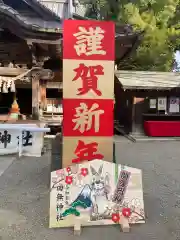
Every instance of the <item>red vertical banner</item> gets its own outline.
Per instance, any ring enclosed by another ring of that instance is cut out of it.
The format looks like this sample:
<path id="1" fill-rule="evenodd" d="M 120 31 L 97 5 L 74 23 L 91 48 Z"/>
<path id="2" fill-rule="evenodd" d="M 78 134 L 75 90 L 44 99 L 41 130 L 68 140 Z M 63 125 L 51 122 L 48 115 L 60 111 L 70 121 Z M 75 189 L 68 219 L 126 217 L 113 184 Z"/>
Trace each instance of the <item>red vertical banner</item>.
<path id="1" fill-rule="evenodd" d="M 84 20 L 65 20 L 63 28 L 64 28 L 63 42 L 63 59 L 86 60 L 99 60 L 114 61 L 115 51 L 114 53 L 115 37 L 115 26 L 113 22 L 98 21 Z"/>
<path id="2" fill-rule="evenodd" d="M 109 161 L 112 161 L 113 155 L 113 119 L 114 76 L 114 57 L 115 29 L 114 23 L 110 22 L 81 20 L 65 20 L 64 23 L 63 50 L 63 110 L 64 114 L 63 125 L 63 168 L 74 163 L 79 163 L 83 161 L 90 161 L 94 159 L 101 159 Z"/>

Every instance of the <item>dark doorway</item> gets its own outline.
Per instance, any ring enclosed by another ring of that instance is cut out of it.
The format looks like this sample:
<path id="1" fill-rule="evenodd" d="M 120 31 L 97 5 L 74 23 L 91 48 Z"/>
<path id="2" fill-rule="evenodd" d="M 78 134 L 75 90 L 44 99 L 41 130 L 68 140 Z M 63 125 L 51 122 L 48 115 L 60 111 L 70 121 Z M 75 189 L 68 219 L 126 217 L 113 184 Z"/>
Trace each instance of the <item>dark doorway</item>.
<path id="1" fill-rule="evenodd" d="M 115 122 L 118 122 L 119 128 L 121 128 L 123 133 L 129 134 L 132 130 L 132 101 L 133 99 L 131 95 L 126 91 L 124 91 L 120 83 L 119 84 L 119 80 L 115 81 L 115 99 L 114 114 L 114 118 Z"/>
<path id="2" fill-rule="evenodd" d="M 23 114 L 27 115 L 31 115 L 32 113 L 32 89 L 17 88 L 16 90 L 17 92 L 16 97 L 17 95 L 17 101 L 19 105 L 20 111 Z"/>
<path id="3" fill-rule="evenodd" d="M 14 93 L 10 92 L 8 93 L 0 93 L 0 114 L 8 114 L 10 109 L 13 102 L 14 97 Z"/>
<path id="4" fill-rule="evenodd" d="M 46 96 L 47 98 L 56 99 L 62 99 L 62 90 L 56 89 L 47 89 L 46 92 Z"/>

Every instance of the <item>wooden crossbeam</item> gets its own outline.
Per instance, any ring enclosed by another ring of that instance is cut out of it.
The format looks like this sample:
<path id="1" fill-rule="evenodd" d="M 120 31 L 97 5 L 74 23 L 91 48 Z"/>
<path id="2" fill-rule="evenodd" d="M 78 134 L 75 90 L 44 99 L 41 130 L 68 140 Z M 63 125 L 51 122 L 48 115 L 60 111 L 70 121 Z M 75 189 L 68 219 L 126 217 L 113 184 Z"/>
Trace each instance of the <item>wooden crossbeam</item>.
<path id="1" fill-rule="evenodd" d="M 8 77 L 12 77 L 12 81 L 13 79 L 14 81 L 22 79 L 22 78 L 27 76 L 32 73 L 39 72 L 39 78 L 43 80 L 51 80 L 53 77 L 54 76 L 51 70 L 47 69 L 42 69 L 38 67 L 35 67 L 31 69 L 16 68 L 10 67 L 0 67 L 0 76 Z"/>
<path id="2" fill-rule="evenodd" d="M 0 67 L 0 75 L 3 76 L 13 76 L 15 77 L 22 74 L 26 72 L 28 70 L 21 68 L 16 68 L 4 67 Z"/>

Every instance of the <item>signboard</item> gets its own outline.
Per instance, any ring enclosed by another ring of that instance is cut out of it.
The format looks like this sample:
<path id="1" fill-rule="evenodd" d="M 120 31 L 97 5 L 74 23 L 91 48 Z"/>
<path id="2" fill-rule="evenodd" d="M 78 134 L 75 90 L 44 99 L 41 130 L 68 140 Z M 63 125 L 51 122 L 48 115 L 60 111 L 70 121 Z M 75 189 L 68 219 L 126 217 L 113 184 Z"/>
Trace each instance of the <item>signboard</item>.
<path id="1" fill-rule="evenodd" d="M 63 148 L 63 166 L 65 167 L 72 163 L 75 158 L 80 162 L 85 160 L 89 161 L 96 158 L 108 160 L 112 161 L 113 156 L 112 152 L 113 146 L 113 132 L 114 86 L 114 59 L 115 27 L 113 22 L 94 21 L 84 20 L 65 20 L 64 22 L 63 45 L 63 103 L 63 109 L 64 113 L 63 120 L 63 137 L 64 141 Z M 67 142 L 72 142 L 72 145 Z"/>
<path id="2" fill-rule="evenodd" d="M 171 97 L 170 99 L 169 106 L 169 112 L 172 113 L 179 113 L 179 98 L 175 97 Z"/>
<path id="3" fill-rule="evenodd" d="M 22 155 L 27 156 L 31 156 L 40 157 L 41 155 L 42 150 L 44 141 L 44 137 L 43 133 L 39 132 L 34 132 L 32 133 L 28 131 L 23 131 L 22 133 L 21 131 L 23 143 L 22 144 Z M 6 124 L 3 124 L 4 130 L 0 130 L 0 155 L 2 155 L 18 153 L 19 143 L 19 139 L 20 131 L 16 130 L 8 130 L 8 127 L 6 130 Z M 35 124 L 27 124 L 27 126 L 32 127 L 37 127 L 37 125 Z M 26 126 L 26 124 L 18 124 L 18 126 Z"/>
<path id="4" fill-rule="evenodd" d="M 158 99 L 158 111 L 166 111 L 167 107 L 167 98 L 165 97 L 161 97 L 159 98 Z"/>
<path id="5" fill-rule="evenodd" d="M 150 99 L 149 105 L 150 109 L 156 109 L 156 99 Z"/>
<path id="6" fill-rule="evenodd" d="M 142 184 L 142 170 L 120 165 L 100 160 L 93 160 L 88 162 L 70 166 L 66 168 L 52 172 L 51 177 L 50 204 L 50 228 L 63 227 L 73 227 L 76 223 L 76 221 L 80 221 L 82 226 L 103 225 L 119 224 L 122 217 L 126 217 L 130 224 L 141 223 L 145 223 L 144 206 Z"/>

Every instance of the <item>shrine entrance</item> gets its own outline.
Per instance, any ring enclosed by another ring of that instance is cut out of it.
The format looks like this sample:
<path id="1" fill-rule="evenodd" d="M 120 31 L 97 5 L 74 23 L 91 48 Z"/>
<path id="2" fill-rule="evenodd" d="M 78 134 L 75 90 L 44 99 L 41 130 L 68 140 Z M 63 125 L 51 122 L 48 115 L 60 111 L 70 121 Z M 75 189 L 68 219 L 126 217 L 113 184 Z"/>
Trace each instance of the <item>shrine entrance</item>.
<path id="1" fill-rule="evenodd" d="M 0 96 L 0 115 L 4 114 L 8 114 L 9 112 L 10 107 L 11 109 L 11 105 L 13 101 L 14 97 L 14 93 L 10 92 L 6 93 L 1 93 Z"/>
<path id="2" fill-rule="evenodd" d="M 132 113 L 133 98 L 130 92 L 124 90 L 121 85 L 119 81 L 115 78 L 115 98 L 114 115 L 115 127 L 114 125 L 115 130 L 115 134 L 128 134 L 132 132 L 132 117 L 133 111 Z"/>
<path id="3" fill-rule="evenodd" d="M 30 88 L 16 88 L 16 96 L 17 100 L 21 113 L 27 115 L 27 116 L 32 114 L 32 89 Z"/>

